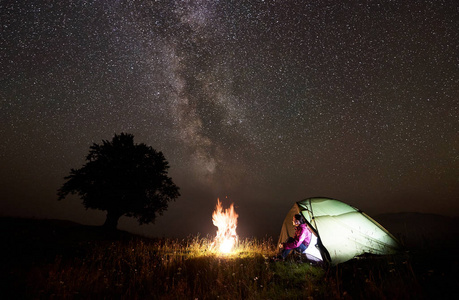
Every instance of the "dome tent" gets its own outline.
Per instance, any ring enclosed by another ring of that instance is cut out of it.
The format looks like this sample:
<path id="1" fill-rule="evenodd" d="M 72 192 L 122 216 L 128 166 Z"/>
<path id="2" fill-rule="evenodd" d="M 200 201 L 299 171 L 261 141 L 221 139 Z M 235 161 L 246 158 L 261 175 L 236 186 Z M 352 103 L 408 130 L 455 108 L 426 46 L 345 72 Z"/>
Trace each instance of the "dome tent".
<path id="1" fill-rule="evenodd" d="M 312 239 L 309 246 L 304 253 L 308 259 L 316 261 L 324 261 L 334 265 L 347 261 L 359 255 L 366 253 L 381 255 L 394 254 L 399 247 L 397 240 L 383 227 L 370 217 L 363 212 L 349 205 L 335 199 L 323 197 L 313 197 L 295 203 L 284 219 L 279 239 L 279 243 L 284 241 L 289 237 L 294 237 L 295 228 L 292 223 L 292 217 L 296 214 L 301 213 L 306 220 L 308 225 L 313 231 Z"/>

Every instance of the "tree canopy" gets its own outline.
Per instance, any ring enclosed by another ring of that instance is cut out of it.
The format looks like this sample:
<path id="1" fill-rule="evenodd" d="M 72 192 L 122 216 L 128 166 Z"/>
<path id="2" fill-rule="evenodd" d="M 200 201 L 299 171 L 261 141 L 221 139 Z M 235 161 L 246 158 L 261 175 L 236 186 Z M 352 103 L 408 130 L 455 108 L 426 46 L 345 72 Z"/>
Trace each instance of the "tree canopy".
<path id="1" fill-rule="evenodd" d="M 66 181 L 58 191 L 58 199 L 62 200 L 69 194 L 77 194 L 82 200 L 85 208 L 107 211 L 107 218 L 104 225 L 109 228 L 116 228 L 120 217 L 124 216 L 136 218 L 140 224 L 147 224 L 154 221 L 158 214 L 162 215 L 168 207 L 168 202 L 174 200 L 180 196 L 179 189 L 168 175 L 169 166 L 163 154 L 144 144 L 134 144 L 134 135 L 125 133 L 116 134 L 111 141 L 103 140 L 101 145 L 94 143 L 90 148 L 89 153 L 86 157 L 86 163 L 81 169 L 71 169 L 70 175 L 65 177 Z"/>

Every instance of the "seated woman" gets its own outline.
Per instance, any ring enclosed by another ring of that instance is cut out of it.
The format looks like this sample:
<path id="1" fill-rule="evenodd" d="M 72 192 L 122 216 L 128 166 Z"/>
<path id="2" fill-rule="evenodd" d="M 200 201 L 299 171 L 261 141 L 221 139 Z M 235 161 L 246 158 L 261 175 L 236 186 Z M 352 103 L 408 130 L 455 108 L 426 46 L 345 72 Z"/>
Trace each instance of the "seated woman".
<path id="1" fill-rule="evenodd" d="M 296 214 L 293 218 L 292 223 L 296 227 L 294 237 L 288 238 L 286 242 L 280 244 L 279 246 L 281 249 L 280 256 L 279 254 L 278 258 L 285 259 L 290 252 L 294 249 L 302 253 L 306 250 L 311 240 L 312 233 L 308 227 L 304 218 L 301 214 Z"/>

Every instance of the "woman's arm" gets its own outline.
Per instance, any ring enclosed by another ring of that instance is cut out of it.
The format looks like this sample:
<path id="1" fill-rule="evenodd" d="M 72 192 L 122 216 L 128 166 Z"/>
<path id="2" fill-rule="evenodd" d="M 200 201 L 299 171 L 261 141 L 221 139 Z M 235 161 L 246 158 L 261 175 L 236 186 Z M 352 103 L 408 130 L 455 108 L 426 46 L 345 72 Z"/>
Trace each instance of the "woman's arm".
<path id="1" fill-rule="evenodd" d="M 294 249 L 298 247 L 302 244 L 305 239 L 307 235 L 307 230 L 305 226 L 298 226 L 295 232 L 294 240 L 291 242 L 284 243 L 284 249 Z"/>

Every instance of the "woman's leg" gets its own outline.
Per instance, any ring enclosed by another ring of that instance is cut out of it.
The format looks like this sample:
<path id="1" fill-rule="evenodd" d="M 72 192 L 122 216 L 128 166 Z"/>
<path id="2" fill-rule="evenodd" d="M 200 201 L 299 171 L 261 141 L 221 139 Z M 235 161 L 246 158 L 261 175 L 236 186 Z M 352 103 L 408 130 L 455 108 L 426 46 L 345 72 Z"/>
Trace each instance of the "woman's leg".
<path id="1" fill-rule="evenodd" d="M 281 253 L 282 258 L 285 259 L 292 250 L 293 249 L 283 249 Z"/>
<path id="2" fill-rule="evenodd" d="M 307 246 L 303 244 L 302 244 L 297 248 L 300 253 L 303 253 L 307 248 Z"/>

